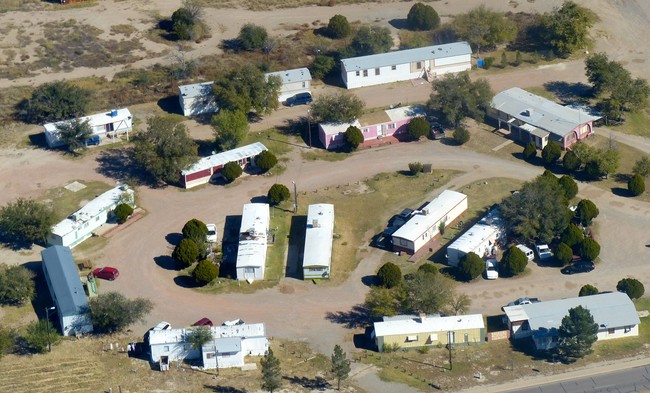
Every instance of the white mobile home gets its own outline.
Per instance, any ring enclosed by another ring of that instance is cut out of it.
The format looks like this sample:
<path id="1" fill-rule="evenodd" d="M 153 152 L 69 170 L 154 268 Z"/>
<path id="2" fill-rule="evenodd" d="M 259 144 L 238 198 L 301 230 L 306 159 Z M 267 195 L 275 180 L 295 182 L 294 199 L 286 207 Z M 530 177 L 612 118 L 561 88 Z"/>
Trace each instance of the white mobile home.
<path id="1" fill-rule="evenodd" d="M 334 221 L 334 206 L 331 204 L 314 204 L 308 206 L 307 225 L 305 239 L 303 258 L 303 279 L 321 279 L 330 278 Z"/>
<path id="2" fill-rule="evenodd" d="M 496 250 L 496 243 L 501 237 L 505 235 L 505 229 L 500 220 L 498 209 L 493 209 L 483 218 L 447 247 L 447 260 L 449 265 L 457 267 L 464 255 L 472 252 L 481 257 L 488 255 L 493 255 Z"/>
<path id="3" fill-rule="evenodd" d="M 471 47 L 466 41 L 454 43 L 402 50 L 380 54 L 343 59 L 341 61 L 341 75 L 344 83 L 348 89 L 422 78 L 430 79 L 444 74 L 461 72 L 471 69 Z"/>
<path id="4" fill-rule="evenodd" d="M 297 69 L 294 69 L 282 71 L 266 73 L 265 78 L 272 76 L 280 77 L 282 84 L 280 88 L 278 99 L 280 103 L 297 94 L 306 92 L 310 92 L 311 81 L 312 79 L 310 72 L 307 68 L 301 68 Z"/>
<path id="5" fill-rule="evenodd" d="M 120 134 L 126 133 L 128 137 L 128 132 L 132 130 L 132 116 L 130 112 L 127 108 L 123 108 L 79 118 L 80 122 L 88 121 L 92 130 L 93 136 L 97 136 L 101 139 L 105 137 L 112 138 Z M 47 144 L 50 148 L 62 146 L 66 144 L 59 139 L 58 126 L 68 123 L 72 120 L 66 120 L 60 122 L 44 124 L 44 132 Z"/>
<path id="6" fill-rule="evenodd" d="M 414 212 L 408 221 L 396 231 L 392 235 L 393 250 L 401 251 L 411 254 L 416 253 L 419 249 L 436 236 L 439 232 L 441 224 L 447 226 L 454 221 L 467 210 L 468 206 L 467 201 L 467 196 L 461 193 L 450 190 L 445 190 L 422 209 Z"/>
<path id="7" fill-rule="evenodd" d="M 93 232 L 102 225 L 106 223 L 116 206 L 122 203 L 127 203 L 133 207 L 135 207 L 134 191 L 125 184 L 123 184 L 105 192 L 65 219 L 54 226 L 47 240 L 48 245 L 58 245 L 70 247 L 72 248 L 91 236 Z"/>
<path id="8" fill-rule="evenodd" d="M 88 333 L 93 331 L 93 326 L 90 317 L 90 311 L 83 285 L 80 279 L 79 272 L 74 262 L 70 248 L 56 245 L 47 248 L 41 252 L 42 258 L 42 267 L 47 284 L 56 309 L 53 313 L 58 316 L 63 335 L 68 336 Z"/>
<path id="9" fill-rule="evenodd" d="M 179 102 L 183 116 L 192 116 L 217 112 L 219 108 L 217 104 L 212 90 L 213 82 L 205 82 L 179 86 Z"/>
<path id="10" fill-rule="evenodd" d="M 250 282 L 254 280 L 263 280 L 264 278 L 267 247 L 267 238 L 270 222 L 269 204 L 255 203 L 243 205 L 243 210 L 238 245 L 236 265 L 237 280 L 246 280 Z"/>

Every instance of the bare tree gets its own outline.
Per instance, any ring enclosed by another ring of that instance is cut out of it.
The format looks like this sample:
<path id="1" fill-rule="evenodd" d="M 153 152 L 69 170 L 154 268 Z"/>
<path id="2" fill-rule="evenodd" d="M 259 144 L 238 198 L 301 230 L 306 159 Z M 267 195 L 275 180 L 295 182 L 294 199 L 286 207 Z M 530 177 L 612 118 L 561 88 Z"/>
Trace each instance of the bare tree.
<path id="1" fill-rule="evenodd" d="M 191 17 L 192 20 L 196 23 L 201 21 L 204 15 L 204 10 L 202 4 L 200 0 L 183 0 L 182 7 L 186 9 Z"/>

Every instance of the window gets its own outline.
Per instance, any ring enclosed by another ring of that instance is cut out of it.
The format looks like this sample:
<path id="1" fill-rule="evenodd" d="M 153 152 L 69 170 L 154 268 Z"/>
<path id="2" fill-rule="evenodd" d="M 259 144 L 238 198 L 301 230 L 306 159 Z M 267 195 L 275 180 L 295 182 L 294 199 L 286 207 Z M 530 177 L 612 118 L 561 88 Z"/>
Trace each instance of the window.
<path id="1" fill-rule="evenodd" d="M 389 129 L 395 129 L 396 127 L 395 123 L 390 123 L 388 126 Z"/>
<path id="2" fill-rule="evenodd" d="M 391 70 L 396 70 L 396 65 L 392 65 L 391 68 Z"/>
<path id="3" fill-rule="evenodd" d="M 213 352 L 210 352 L 206 353 L 206 358 L 209 359 L 213 359 L 215 357 L 215 353 Z"/>
<path id="4" fill-rule="evenodd" d="M 429 339 L 432 343 L 433 342 L 438 340 L 438 338 L 437 334 L 433 333 L 431 335 L 430 333 Z"/>
<path id="5" fill-rule="evenodd" d="M 417 342 L 418 340 L 418 336 L 407 336 L 406 338 L 406 342 Z"/>
<path id="6" fill-rule="evenodd" d="M 367 77 L 368 75 L 368 70 L 363 70 L 363 77 Z"/>
<path id="7" fill-rule="evenodd" d="M 380 75 L 380 68 L 375 68 L 375 75 Z"/>
<path id="8" fill-rule="evenodd" d="M 418 62 L 416 63 L 416 67 L 419 71 L 419 69 L 422 69 L 422 62 Z"/>
<path id="9" fill-rule="evenodd" d="M 624 333 L 628 333 L 632 330 L 632 326 L 627 326 L 626 328 L 625 326 Z"/>
<path id="10" fill-rule="evenodd" d="M 302 87 L 305 88 L 306 86 L 306 82 L 303 81 L 302 83 Z"/>
<path id="11" fill-rule="evenodd" d="M 615 328 L 609 328 L 608 330 L 608 334 L 615 334 L 616 330 Z"/>
<path id="12" fill-rule="evenodd" d="M 169 352 L 169 346 L 164 346 L 163 349 L 164 352 Z"/>
<path id="13" fill-rule="evenodd" d="M 360 71 L 357 71 L 355 72 L 356 76 L 360 76 Z"/>
<path id="14" fill-rule="evenodd" d="M 364 128 L 363 131 L 363 133 L 368 133 L 369 131 L 369 129 L 368 128 Z"/>
<path id="15" fill-rule="evenodd" d="M 255 268 L 253 267 L 245 267 L 244 269 L 244 273 L 255 273 Z"/>

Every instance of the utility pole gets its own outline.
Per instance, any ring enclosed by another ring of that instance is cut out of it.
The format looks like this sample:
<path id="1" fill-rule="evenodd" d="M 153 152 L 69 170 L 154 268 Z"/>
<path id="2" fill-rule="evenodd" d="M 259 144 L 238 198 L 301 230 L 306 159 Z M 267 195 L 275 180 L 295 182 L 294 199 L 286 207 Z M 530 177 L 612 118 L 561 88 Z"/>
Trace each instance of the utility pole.
<path id="1" fill-rule="evenodd" d="M 312 141 L 311 130 L 310 113 L 310 109 L 307 109 L 308 125 L 308 133 L 309 147 L 311 150 L 312 146 Z"/>
<path id="2" fill-rule="evenodd" d="M 48 352 L 51 352 L 51 344 L 50 333 L 49 316 L 49 312 L 50 310 L 54 310 L 56 308 L 53 306 L 49 307 L 45 307 L 46 315 L 46 324 L 47 334 L 48 348 Z"/>
<path id="3" fill-rule="evenodd" d="M 451 371 L 453 369 L 452 356 L 452 349 L 454 337 L 454 332 L 450 331 L 449 330 L 447 336 L 448 340 L 448 344 L 447 344 L 449 352 L 449 362 L 450 366 L 449 370 Z"/>
<path id="4" fill-rule="evenodd" d="M 296 182 L 294 181 L 292 181 L 294 188 L 294 214 L 297 213 L 298 205 L 298 199 Z"/>

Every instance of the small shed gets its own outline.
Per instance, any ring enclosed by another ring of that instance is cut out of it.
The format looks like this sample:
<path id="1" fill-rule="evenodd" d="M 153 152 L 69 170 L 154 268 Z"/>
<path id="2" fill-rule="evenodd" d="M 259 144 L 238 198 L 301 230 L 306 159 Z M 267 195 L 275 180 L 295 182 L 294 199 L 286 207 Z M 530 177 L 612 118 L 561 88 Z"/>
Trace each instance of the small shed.
<path id="1" fill-rule="evenodd" d="M 179 86 L 179 102 L 183 116 L 193 116 L 217 112 L 219 108 L 216 102 L 212 89 L 214 82 L 204 82 L 200 83 Z"/>

